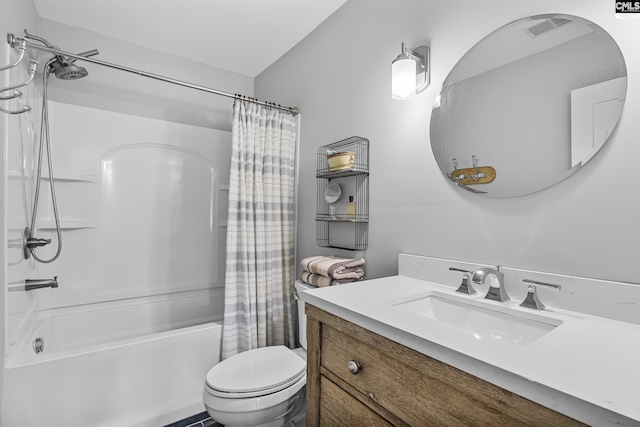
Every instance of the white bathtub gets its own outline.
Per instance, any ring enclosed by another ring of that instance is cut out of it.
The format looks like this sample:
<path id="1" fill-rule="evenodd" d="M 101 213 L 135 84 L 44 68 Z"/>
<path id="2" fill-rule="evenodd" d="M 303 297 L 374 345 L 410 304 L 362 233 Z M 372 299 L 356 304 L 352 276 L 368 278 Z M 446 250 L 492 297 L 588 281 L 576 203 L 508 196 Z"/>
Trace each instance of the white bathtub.
<path id="1" fill-rule="evenodd" d="M 204 378 L 208 370 L 219 362 L 222 327 L 219 310 L 211 306 L 211 300 L 223 298 L 206 290 L 169 296 L 159 296 L 51 310 L 39 313 L 29 325 L 23 325 L 24 340 L 14 343 L 5 362 L 5 373 L 0 426 L 38 427 L 111 426 L 115 427 L 136 426 L 158 427 L 204 411 L 201 396 Z M 37 337 L 44 340 L 44 350 L 37 355 L 32 344 Z"/>

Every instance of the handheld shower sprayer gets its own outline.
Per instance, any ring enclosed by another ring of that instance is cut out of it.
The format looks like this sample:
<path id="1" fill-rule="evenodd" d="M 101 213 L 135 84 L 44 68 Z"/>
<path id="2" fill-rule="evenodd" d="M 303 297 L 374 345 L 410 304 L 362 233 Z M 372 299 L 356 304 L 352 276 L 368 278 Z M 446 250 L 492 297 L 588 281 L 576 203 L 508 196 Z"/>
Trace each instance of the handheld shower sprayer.
<path id="1" fill-rule="evenodd" d="M 88 71 L 84 68 L 73 63 L 80 57 L 89 57 L 99 54 L 98 50 L 93 49 L 70 57 L 57 54 L 48 60 L 44 68 L 42 91 L 43 96 L 40 129 L 36 184 L 30 226 L 25 228 L 22 241 L 24 259 L 32 257 L 37 261 L 43 263 L 50 263 L 58 258 L 62 249 L 62 237 L 55 193 L 49 129 L 48 106 L 48 95 L 47 90 L 49 74 L 54 73 L 58 79 L 67 80 L 75 80 L 88 76 Z M 50 259 L 43 259 L 36 255 L 35 249 L 51 244 L 51 239 L 44 239 L 35 237 L 31 234 L 36 230 L 36 222 L 42 173 L 42 166 L 44 162 L 44 150 L 45 146 L 47 159 L 49 176 L 49 183 L 57 236 L 57 251 Z M 23 40 L 30 42 L 35 41 L 50 49 L 59 50 L 43 38 L 30 34 L 25 28 Z M 17 38 L 13 37 L 12 42 L 17 42 Z"/>

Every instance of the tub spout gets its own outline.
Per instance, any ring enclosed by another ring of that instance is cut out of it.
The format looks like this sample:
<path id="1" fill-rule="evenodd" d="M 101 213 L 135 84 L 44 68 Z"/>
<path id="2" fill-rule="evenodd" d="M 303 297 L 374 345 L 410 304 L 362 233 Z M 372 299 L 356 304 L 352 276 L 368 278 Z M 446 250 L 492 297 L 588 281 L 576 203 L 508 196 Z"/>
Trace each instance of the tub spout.
<path id="1" fill-rule="evenodd" d="M 24 290 L 27 291 L 44 288 L 58 288 L 57 275 L 52 279 L 27 279 L 25 282 Z"/>

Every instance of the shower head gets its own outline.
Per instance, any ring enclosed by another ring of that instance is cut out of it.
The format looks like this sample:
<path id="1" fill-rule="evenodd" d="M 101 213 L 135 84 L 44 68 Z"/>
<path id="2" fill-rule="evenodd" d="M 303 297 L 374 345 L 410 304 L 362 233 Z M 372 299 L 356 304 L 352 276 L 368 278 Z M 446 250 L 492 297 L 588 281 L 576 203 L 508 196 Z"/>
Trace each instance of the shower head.
<path id="1" fill-rule="evenodd" d="M 86 68 L 79 66 L 74 63 L 78 58 L 71 59 L 67 57 L 56 55 L 49 61 L 48 66 L 49 73 L 53 71 L 58 79 L 67 80 L 75 80 L 86 77 L 89 74 Z M 78 54 L 79 56 L 88 57 L 99 54 L 97 48 L 89 51 L 80 53 Z"/>
<path id="2" fill-rule="evenodd" d="M 57 59 L 50 64 L 52 70 L 55 74 L 58 79 L 67 80 L 74 80 L 82 78 L 88 76 L 88 71 L 83 67 L 77 65 L 71 62 L 68 62 L 59 58 L 55 58 Z"/>

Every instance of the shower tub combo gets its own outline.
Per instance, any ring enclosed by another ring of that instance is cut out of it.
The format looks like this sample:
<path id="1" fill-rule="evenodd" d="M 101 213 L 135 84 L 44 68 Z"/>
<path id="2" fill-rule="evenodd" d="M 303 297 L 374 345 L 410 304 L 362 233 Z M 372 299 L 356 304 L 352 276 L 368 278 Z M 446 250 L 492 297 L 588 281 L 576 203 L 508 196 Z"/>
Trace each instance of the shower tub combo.
<path id="1" fill-rule="evenodd" d="M 36 110 L 23 109 L 25 120 L 12 121 L 8 133 L 26 135 L 8 146 L 8 241 L 7 263 L 8 291 L 5 312 L 5 342 L 0 425 L 12 426 L 93 427 L 162 426 L 203 411 L 202 390 L 206 372 L 219 362 L 224 294 L 225 233 L 228 186 L 220 183 L 220 177 L 228 177 L 231 158 L 230 132 L 55 102 L 47 102 L 46 84 L 49 73 L 69 80 L 87 76 L 86 69 L 74 66 L 75 58 L 102 65 L 110 65 L 91 58 L 97 51 L 51 57 L 43 74 L 42 113 L 38 121 Z M 25 32 L 26 45 L 48 53 L 59 53 L 45 40 Z M 28 290 L 27 283 L 53 284 L 57 275 L 56 287 Z M 32 183 L 43 183 L 42 204 L 38 207 L 38 188 L 31 190 Z M 32 106 L 39 97 L 35 88 L 27 98 Z M 48 163 L 47 174 L 31 166 Z M 41 125 L 39 142 L 34 127 L 39 120 Z M 54 181 L 60 209 L 55 208 Z M 51 165 L 51 147 L 56 161 Z"/>
<path id="2" fill-rule="evenodd" d="M 65 244 L 62 256 L 52 264 L 34 264 L 27 277 L 58 277 L 59 288 L 28 291 L 18 289 L 8 293 L 8 303 L 17 320 L 9 319 L 8 346 L 5 361 L 0 424 L 8 426 L 97 427 L 159 427 L 204 411 L 202 389 L 206 372 L 219 362 L 224 295 L 225 223 L 217 218 L 225 216 L 228 186 L 219 183 L 219 176 L 228 175 L 230 156 L 230 133 L 52 102 L 51 138 L 64 134 L 78 136 L 58 139 L 58 171 L 78 171 L 55 177 L 61 206 L 61 223 Z M 38 236 L 56 239 L 50 215 L 43 206 Z M 130 141 L 150 140 L 155 142 L 123 144 L 122 128 Z M 91 134 L 92 145 L 81 144 L 83 136 Z M 66 164 L 67 159 L 82 159 L 83 165 Z"/>

